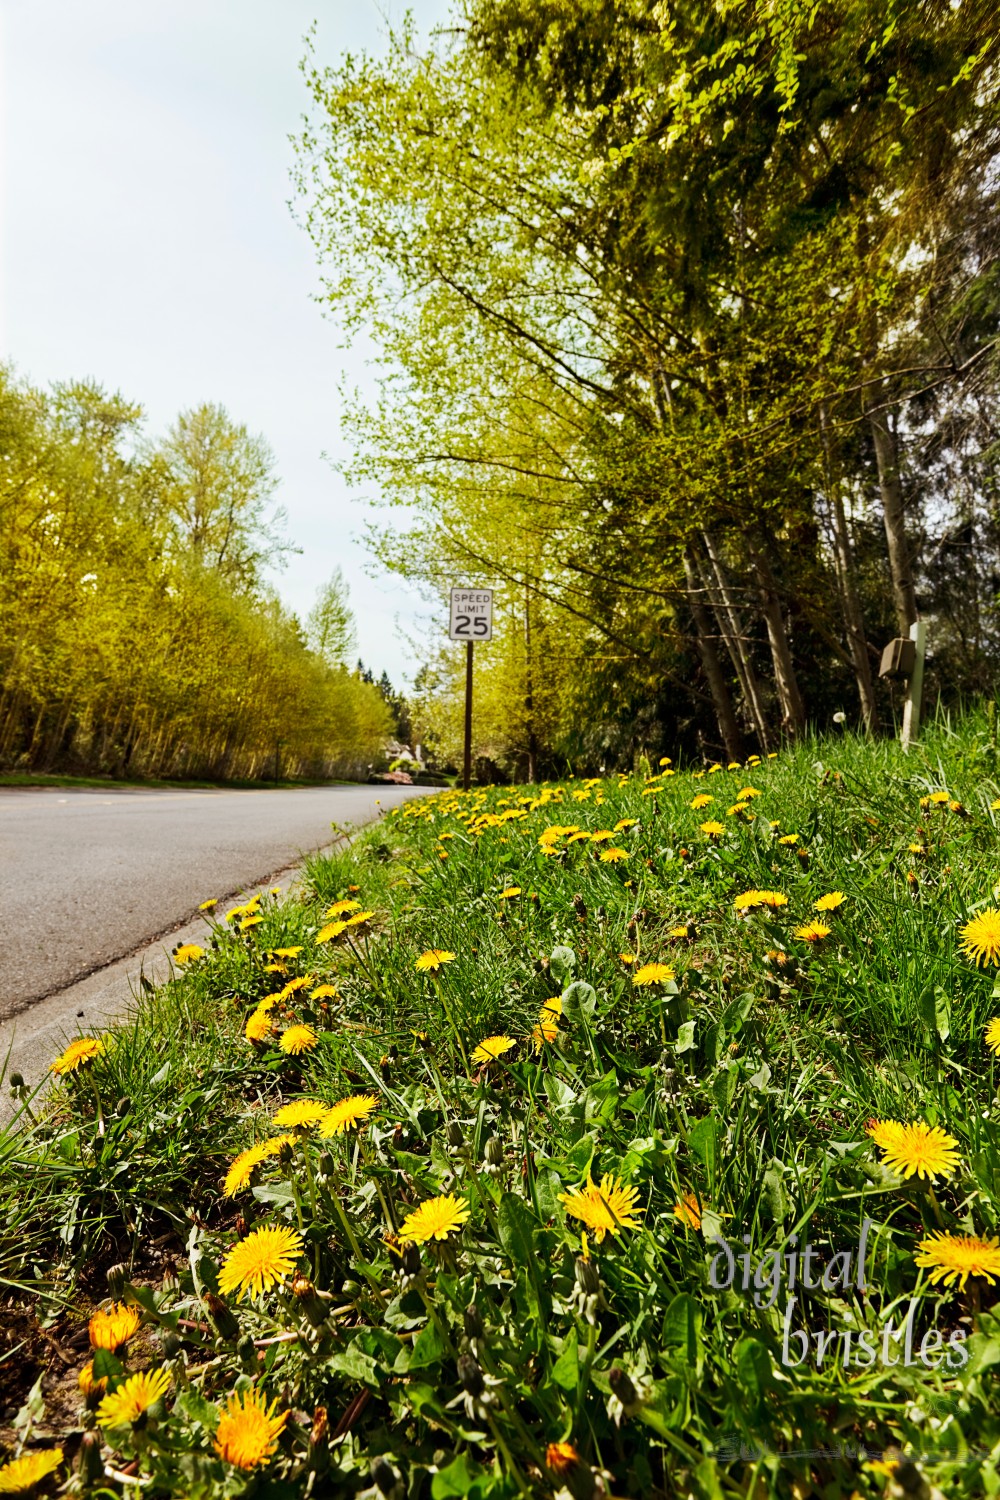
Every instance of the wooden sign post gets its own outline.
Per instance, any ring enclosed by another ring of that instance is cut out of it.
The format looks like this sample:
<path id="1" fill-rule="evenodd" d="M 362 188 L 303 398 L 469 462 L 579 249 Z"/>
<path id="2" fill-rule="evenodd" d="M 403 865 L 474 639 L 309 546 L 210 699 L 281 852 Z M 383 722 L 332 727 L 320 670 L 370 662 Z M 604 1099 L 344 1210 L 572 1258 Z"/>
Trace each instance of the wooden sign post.
<path id="1" fill-rule="evenodd" d="M 471 783 L 473 649 L 475 640 L 487 641 L 492 639 L 492 608 L 493 590 L 487 589 L 452 588 L 449 630 L 449 639 L 465 641 L 467 645 L 464 732 L 463 789 L 469 791 Z"/>

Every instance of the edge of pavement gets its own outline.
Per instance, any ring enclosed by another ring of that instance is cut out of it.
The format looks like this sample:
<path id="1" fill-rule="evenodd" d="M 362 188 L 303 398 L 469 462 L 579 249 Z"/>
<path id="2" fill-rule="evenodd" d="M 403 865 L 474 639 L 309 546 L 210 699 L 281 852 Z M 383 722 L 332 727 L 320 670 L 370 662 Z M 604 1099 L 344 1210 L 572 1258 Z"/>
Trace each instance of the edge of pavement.
<path id="1" fill-rule="evenodd" d="M 199 915 L 181 922 L 124 956 L 95 970 L 7 1019 L 0 1019 L 0 1132 L 23 1112 L 7 1080 L 12 1072 L 21 1073 L 28 1090 L 28 1102 L 33 1105 L 51 1081 L 49 1063 L 84 1029 L 95 1029 L 126 1019 L 142 998 L 141 979 L 160 986 L 175 972 L 169 952 L 184 943 L 200 941 L 206 935 L 205 918 Z M 220 904 L 235 898 L 249 899 L 254 895 L 276 890 L 286 896 L 296 883 L 305 861 L 301 858 L 264 879 L 238 887 L 219 896 Z M 349 845 L 368 823 L 357 826 L 313 852 L 315 857 Z"/>

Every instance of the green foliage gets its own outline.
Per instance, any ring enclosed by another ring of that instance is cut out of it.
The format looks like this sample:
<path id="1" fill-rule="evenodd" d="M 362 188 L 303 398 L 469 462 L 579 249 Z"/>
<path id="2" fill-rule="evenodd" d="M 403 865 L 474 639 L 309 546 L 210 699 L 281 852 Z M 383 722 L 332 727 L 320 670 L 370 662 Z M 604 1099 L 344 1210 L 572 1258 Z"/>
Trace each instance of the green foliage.
<path id="1" fill-rule="evenodd" d="M 935 1287 L 914 1263 L 919 1242 L 935 1231 L 996 1237 L 1000 1200 L 994 1066 L 982 1030 L 997 1010 L 991 977 L 960 953 L 961 927 L 994 899 L 997 781 L 988 721 L 939 722 L 908 757 L 893 743 L 813 740 L 763 763 L 414 798 L 332 857 L 311 859 L 300 898 L 210 915 L 204 953 L 106 1039 L 105 1051 L 0 1138 L 0 1194 L 12 1228 L 0 1242 L 0 1274 L 21 1312 L 37 1300 L 62 1348 L 102 1287 L 96 1266 L 119 1260 L 146 1328 L 115 1361 L 169 1371 L 166 1405 L 136 1430 L 104 1430 L 105 1456 L 119 1474 L 131 1460 L 162 1495 L 396 1493 L 662 1497 L 883 1495 L 886 1477 L 869 1461 L 889 1448 L 911 1456 L 907 1485 L 966 1500 L 995 1490 L 991 1455 L 1000 1439 L 992 1382 L 1000 1349 L 997 1288 L 983 1278 Z M 278 1132 L 278 1108 L 303 1097 L 330 1105 L 362 1093 L 375 1104 L 359 1129 L 322 1137 L 305 1128 L 224 1198 L 218 1188 L 235 1153 Z M 265 1225 L 301 1233 L 300 1276 L 221 1306 L 214 1289 L 228 1250 Z M 214 1453 L 213 1438 L 231 1391 L 255 1387 L 290 1416 L 268 1467 L 243 1473 Z M 872 1118 L 939 1125 L 958 1141 L 959 1166 L 933 1183 L 888 1171 L 867 1131 Z M 466 1205 L 469 1220 L 437 1241 L 405 1248 L 404 1222 L 420 1203 L 442 1196 Z M 566 1199 L 604 1178 L 618 1224 L 574 1218 Z M 915 1351 L 930 1329 L 963 1340 L 969 1359 L 929 1366 Z M 822 895 L 843 892 L 818 943 L 796 936 Z M 789 1324 L 788 1256 L 795 1244 L 832 1276 L 800 1274 Z M 740 914 L 733 900 L 748 888 L 780 892 L 788 902 Z M 316 1044 L 291 1057 L 277 1043 L 293 1022 L 314 1028 Z M 869 1336 L 880 1357 L 844 1366 L 846 1331 Z M 867 1244 L 863 1292 L 832 1258 Z M 273 1032 L 251 1044 L 243 1028 L 266 997 Z M 917 1333 L 908 1363 L 900 1327 L 912 1302 Z M 721 837 L 699 831 L 711 813 L 724 825 Z M 744 1254 L 760 1280 L 740 1285 Z"/>
<path id="2" fill-rule="evenodd" d="M 267 509 L 276 481 L 267 447 L 214 406 L 183 414 L 160 447 L 141 439 L 141 409 L 87 384 L 59 387 L 49 399 L 2 373 L 0 382 L 0 765 L 17 770 L 78 770 L 137 776 L 321 775 L 362 769 L 380 748 L 390 721 L 380 696 L 336 660 L 327 628 L 329 652 L 308 649 L 299 626 L 261 579 L 263 560 L 281 558 L 280 515 Z M 318 607 L 331 627 L 329 589 Z M 340 629 L 348 631 L 347 601 L 341 598 Z"/>

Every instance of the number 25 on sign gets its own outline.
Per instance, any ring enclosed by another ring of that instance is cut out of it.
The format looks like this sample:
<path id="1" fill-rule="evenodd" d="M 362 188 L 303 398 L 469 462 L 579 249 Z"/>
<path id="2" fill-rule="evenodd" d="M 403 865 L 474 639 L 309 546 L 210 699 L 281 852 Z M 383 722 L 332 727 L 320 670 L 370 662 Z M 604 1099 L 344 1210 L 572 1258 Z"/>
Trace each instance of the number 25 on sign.
<path id="1" fill-rule="evenodd" d="M 493 593 L 492 589 L 452 588 L 451 595 L 449 638 L 467 642 L 463 783 L 464 790 L 469 791 L 471 780 L 471 751 L 473 648 L 475 640 L 488 641 L 492 639 L 492 615 Z"/>

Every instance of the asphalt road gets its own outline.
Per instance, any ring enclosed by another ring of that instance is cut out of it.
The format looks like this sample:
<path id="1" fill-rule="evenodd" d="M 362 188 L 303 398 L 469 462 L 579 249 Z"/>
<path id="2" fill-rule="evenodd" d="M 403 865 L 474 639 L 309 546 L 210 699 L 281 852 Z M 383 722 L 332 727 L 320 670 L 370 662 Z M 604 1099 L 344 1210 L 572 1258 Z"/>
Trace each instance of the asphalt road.
<path id="1" fill-rule="evenodd" d="M 410 788 L 344 786 L 286 790 L 0 789 L 0 1021 L 26 1011 L 37 1002 L 125 956 L 189 919 L 204 898 L 229 896 L 295 864 L 302 855 L 331 843 L 339 830 L 362 824 L 418 792 Z"/>

